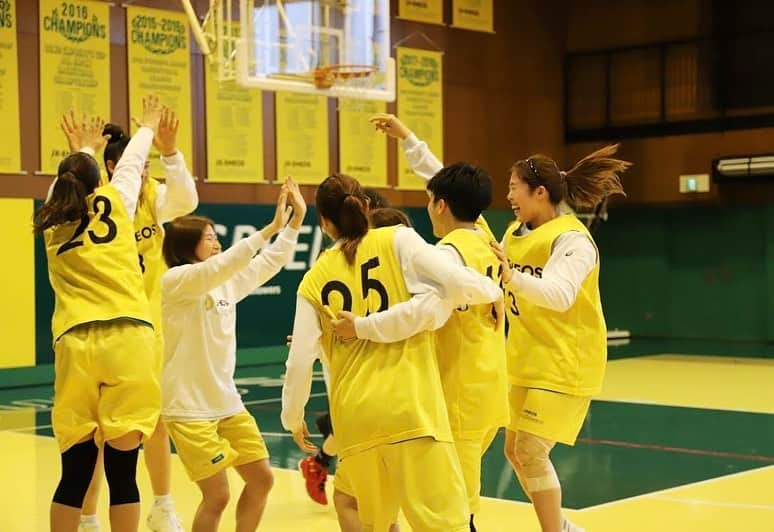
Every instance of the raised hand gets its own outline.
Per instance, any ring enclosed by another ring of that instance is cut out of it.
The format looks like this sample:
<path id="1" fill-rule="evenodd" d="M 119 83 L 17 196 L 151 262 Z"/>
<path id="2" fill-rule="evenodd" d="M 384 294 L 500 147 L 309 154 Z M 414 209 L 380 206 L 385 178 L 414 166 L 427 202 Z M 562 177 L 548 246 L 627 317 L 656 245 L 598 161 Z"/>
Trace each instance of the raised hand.
<path id="1" fill-rule="evenodd" d="M 369 122 L 373 124 L 377 130 L 381 131 L 391 137 L 404 140 L 412 133 L 395 115 L 384 113 L 380 113 L 369 118 Z"/>
<path id="2" fill-rule="evenodd" d="M 293 215 L 290 221 L 290 226 L 295 229 L 299 228 L 303 222 L 307 211 L 307 206 L 299 187 L 292 177 L 288 176 L 285 183 L 288 193 L 287 200 L 292 207 L 293 211 Z"/>
<path id="3" fill-rule="evenodd" d="M 287 205 L 288 199 L 288 189 L 287 185 L 282 185 L 277 201 L 274 218 L 270 224 L 275 230 L 276 233 L 287 225 L 292 209 L 293 208 Z"/>
<path id="4" fill-rule="evenodd" d="M 147 127 L 153 130 L 155 135 L 159 127 L 163 108 L 158 97 L 153 94 L 143 98 L 143 110 L 141 118 L 139 119 L 133 117 L 134 123 L 139 127 Z"/>
<path id="5" fill-rule="evenodd" d="M 90 148 L 96 153 L 100 151 L 104 147 L 107 142 L 108 136 L 103 135 L 105 120 L 97 116 L 93 116 L 89 117 L 84 113 L 80 119 L 76 117 L 75 111 L 71 109 L 69 113 L 65 113 L 61 118 L 60 125 L 67 139 L 71 153 L 75 153 L 80 151 L 85 148 Z"/>
<path id="6" fill-rule="evenodd" d="M 176 140 L 179 127 L 179 120 L 171 109 L 164 107 L 162 110 L 158 129 L 153 141 L 154 146 L 162 156 L 167 157 L 174 156 L 177 152 Z"/>

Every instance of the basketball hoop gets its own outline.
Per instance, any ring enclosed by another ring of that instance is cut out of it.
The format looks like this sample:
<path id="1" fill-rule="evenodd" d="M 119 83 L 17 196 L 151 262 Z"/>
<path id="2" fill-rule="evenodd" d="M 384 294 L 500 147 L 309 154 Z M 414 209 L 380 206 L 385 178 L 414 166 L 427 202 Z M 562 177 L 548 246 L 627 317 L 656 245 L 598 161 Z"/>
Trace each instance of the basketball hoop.
<path id="1" fill-rule="evenodd" d="M 358 82 L 365 81 L 367 86 L 368 80 L 373 73 L 377 71 L 377 67 L 370 65 L 361 65 L 338 64 L 325 67 L 319 67 L 314 70 L 314 84 L 317 89 L 329 89 L 335 85 L 357 86 Z"/>
<path id="2" fill-rule="evenodd" d="M 345 109 L 352 111 L 364 111 L 370 108 L 369 101 L 362 96 L 370 91 L 377 81 L 375 74 L 378 70 L 375 66 L 365 65 L 338 64 L 315 69 L 313 83 L 317 89 L 329 89 L 335 86 L 347 90 L 349 94 L 345 97 L 338 96 L 338 110 Z"/>

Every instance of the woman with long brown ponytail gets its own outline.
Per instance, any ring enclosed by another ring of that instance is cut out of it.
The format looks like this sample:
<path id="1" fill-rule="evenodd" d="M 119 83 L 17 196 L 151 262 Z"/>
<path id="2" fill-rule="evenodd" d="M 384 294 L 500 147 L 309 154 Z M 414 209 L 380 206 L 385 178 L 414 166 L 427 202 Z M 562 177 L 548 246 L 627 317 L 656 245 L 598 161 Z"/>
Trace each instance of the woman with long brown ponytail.
<path id="1" fill-rule="evenodd" d="M 345 175 L 332 175 L 318 187 L 315 200 L 323 232 L 336 242 L 321 255 L 304 277 L 298 289 L 294 326 L 283 392 L 282 422 L 301 449 L 312 454 L 317 449 L 307 441 L 308 432 L 304 419 L 304 408 L 309 396 L 314 360 L 324 358 L 330 369 L 330 410 L 339 456 L 335 485 L 336 490 L 357 500 L 359 520 L 365 530 L 388 530 L 401 508 L 413 529 L 469 532 L 469 512 L 464 482 L 453 442 L 431 332 L 423 332 L 398 342 L 379 344 L 360 339 L 345 342 L 334 339 L 332 319 L 341 310 L 361 316 L 386 309 L 406 300 L 430 284 L 452 305 L 490 303 L 503 297 L 499 286 L 481 274 L 453 263 L 443 252 L 425 242 L 412 228 L 397 226 L 369 229 L 367 199 L 358 181 Z"/>
<path id="2" fill-rule="evenodd" d="M 154 360 L 152 318 L 137 257 L 133 220 L 141 185 L 141 172 L 161 116 L 162 109 L 157 98 L 151 97 L 143 101 L 142 126 L 127 148 L 110 184 L 100 185 L 99 165 L 90 154 L 74 153 L 59 164 L 58 177 L 46 202 L 34 214 L 34 233 L 44 235 L 50 281 L 55 295 L 55 307 L 52 319 L 55 359 L 54 405 L 52 411 L 52 424 L 61 452 L 62 474 L 52 502 L 50 518 L 52 532 L 75 532 L 78 527 L 83 500 L 97 460 L 98 446 L 104 443 L 104 468 L 109 487 L 111 529 L 115 531 L 137 531 L 139 522 L 140 500 L 135 476 L 139 445 L 153 433 L 160 412 L 160 392 L 158 380 L 152 369 Z M 97 147 L 101 142 L 101 120 L 92 119 L 90 131 L 98 131 L 89 145 Z"/>
<path id="3" fill-rule="evenodd" d="M 532 501 L 543 532 L 576 532 L 583 529 L 565 519 L 561 511 L 561 486 L 548 454 L 557 442 L 573 446 L 590 406 L 591 397 L 600 391 L 607 356 L 605 323 L 598 286 L 600 261 L 595 243 L 585 226 L 572 214 L 563 214 L 560 204 L 567 203 L 572 209 L 593 208 L 610 194 L 624 194 L 618 175 L 630 167 L 631 163 L 615 158 L 618 145 L 611 145 L 592 153 L 566 172 L 561 171 L 555 161 L 543 155 L 534 155 L 512 166 L 507 198 L 518 220 L 506 232 L 502 247 L 494 245 L 502 263 L 509 330 L 507 348 L 510 383 L 511 420 L 506 433 L 505 454 L 513 466 L 523 488 Z"/>

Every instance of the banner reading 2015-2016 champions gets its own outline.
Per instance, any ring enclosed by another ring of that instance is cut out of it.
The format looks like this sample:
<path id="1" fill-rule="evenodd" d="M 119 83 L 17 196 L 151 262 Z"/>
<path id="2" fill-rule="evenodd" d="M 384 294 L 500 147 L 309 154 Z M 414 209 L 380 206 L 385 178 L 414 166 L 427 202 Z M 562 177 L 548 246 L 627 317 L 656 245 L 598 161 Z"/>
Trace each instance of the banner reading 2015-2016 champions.
<path id="1" fill-rule="evenodd" d="M 142 112 L 142 99 L 149 94 L 159 95 L 163 104 L 175 111 L 180 121 L 180 127 L 177 138 L 178 148 L 192 165 L 192 130 L 194 119 L 191 113 L 191 97 L 190 42 L 188 21 L 184 13 L 155 9 L 128 6 L 127 11 L 127 37 L 128 45 L 130 116 L 140 117 Z M 149 158 L 151 162 L 151 176 L 156 177 L 163 177 L 163 171 L 157 150 L 152 149 Z"/>

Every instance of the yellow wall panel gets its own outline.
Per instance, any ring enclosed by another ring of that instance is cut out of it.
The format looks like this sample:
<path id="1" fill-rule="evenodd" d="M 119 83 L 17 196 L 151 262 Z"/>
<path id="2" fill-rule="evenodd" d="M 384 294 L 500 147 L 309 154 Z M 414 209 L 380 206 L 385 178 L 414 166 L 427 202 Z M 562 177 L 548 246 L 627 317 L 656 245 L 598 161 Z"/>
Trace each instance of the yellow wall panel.
<path id="1" fill-rule="evenodd" d="M 7 237 L 5 249 L 5 257 L 1 260 L 2 304 L 0 304 L 0 329 L 2 329 L 0 348 L 0 368 L 35 365 L 35 325 L 34 242 L 31 226 L 33 199 L 20 199 L 0 198 L 0 227 L 3 227 Z"/>

